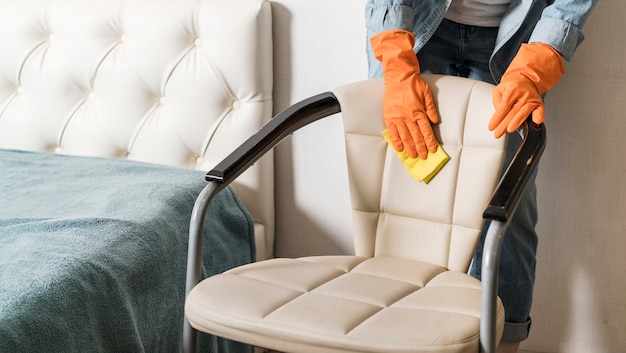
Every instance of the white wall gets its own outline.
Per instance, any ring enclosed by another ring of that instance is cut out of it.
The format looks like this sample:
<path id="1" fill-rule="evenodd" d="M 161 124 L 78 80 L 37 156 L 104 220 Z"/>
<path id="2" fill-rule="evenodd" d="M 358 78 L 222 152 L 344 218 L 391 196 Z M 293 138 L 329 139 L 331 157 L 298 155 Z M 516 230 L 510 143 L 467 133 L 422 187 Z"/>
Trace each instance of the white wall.
<path id="1" fill-rule="evenodd" d="M 347 177 L 343 153 L 343 128 L 339 115 L 315 123 L 297 133 L 277 147 L 275 154 L 276 184 L 276 201 L 279 214 L 277 218 L 277 237 L 275 251 L 277 256 L 298 256 L 306 254 L 339 253 L 351 253 L 353 248 L 350 232 L 351 225 L 348 194 Z M 367 78 L 367 64 L 365 58 L 364 0 L 279 0 L 272 2 L 275 54 L 275 81 L 274 85 L 275 112 L 281 111 L 293 103 L 316 94 L 329 91 L 340 85 Z"/>
<path id="2" fill-rule="evenodd" d="M 626 137 L 626 42 L 622 34 L 626 32 L 626 4 L 623 0 L 599 1 L 585 28 L 586 39 L 566 68 L 566 76 L 546 97 L 548 138 L 548 146 L 542 162 L 538 181 L 540 216 L 538 228 L 540 238 L 532 333 L 526 346 L 542 352 L 586 352 L 603 353 L 626 352 L 626 212 Z"/>
<path id="3" fill-rule="evenodd" d="M 622 0 L 602 0 L 598 5 L 585 28 L 586 39 L 567 68 L 566 76 L 549 94 L 546 102 L 547 112 L 548 144 L 538 178 L 540 218 L 540 240 L 531 337 L 522 346 L 524 350 L 536 352 L 599 353 L 626 352 L 626 261 L 622 259 L 626 253 L 626 139 L 623 135 L 626 130 L 626 3 Z M 294 135 L 279 146 L 276 152 L 277 226 L 276 256 L 295 256 L 328 253 L 352 253 L 349 203 L 343 155 L 343 141 L 341 123 L 338 117 L 332 117 Z M 273 4 L 275 49 L 275 110 L 279 111 L 296 101 L 349 82 L 364 79 L 367 73 L 365 57 L 364 0 L 274 0 Z"/>

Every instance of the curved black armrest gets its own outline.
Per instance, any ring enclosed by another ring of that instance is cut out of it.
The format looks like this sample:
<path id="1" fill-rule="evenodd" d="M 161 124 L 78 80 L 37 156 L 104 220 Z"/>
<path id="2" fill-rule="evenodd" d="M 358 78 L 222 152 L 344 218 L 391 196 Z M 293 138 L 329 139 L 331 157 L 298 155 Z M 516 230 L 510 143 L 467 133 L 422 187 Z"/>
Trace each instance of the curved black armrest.
<path id="1" fill-rule="evenodd" d="M 341 111 L 339 103 L 335 96 L 329 91 L 304 100 L 294 105 L 277 115 L 224 159 L 213 169 L 207 173 L 205 177 L 208 183 L 197 198 L 193 208 L 190 224 L 186 280 L 186 296 L 190 293 L 196 284 L 200 282 L 201 274 L 202 249 L 204 221 L 209 203 L 217 193 L 228 185 L 241 174 L 285 138 L 300 128 L 313 122 Z M 183 325 L 183 332 L 184 352 L 195 352 L 197 331 L 190 324 L 186 318 Z"/>
<path id="2" fill-rule="evenodd" d="M 249 167 L 285 138 L 300 128 L 320 119 L 341 111 L 339 103 L 333 93 L 327 92 L 312 97 L 295 104 L 277 115 L 262 127 L 260 131 L 253 135 L 222 161 L 206 174 L 206 180 L 218 183 L 229 184 Z"/>
<path id="3" fill-rule="evenodd" d="M 512 161 L 506 170 L 497 187 L 488 206 L 483 214 L 483 218 L 507 222 L 517 208 L 523 192 L 527 185 L 532 174 L 537 168 L 540 158 L 546 146 L 546 132 L 544 124 L 538 125 L 532 122 L 529 118 L 523 126 L 524 139 Z"/>

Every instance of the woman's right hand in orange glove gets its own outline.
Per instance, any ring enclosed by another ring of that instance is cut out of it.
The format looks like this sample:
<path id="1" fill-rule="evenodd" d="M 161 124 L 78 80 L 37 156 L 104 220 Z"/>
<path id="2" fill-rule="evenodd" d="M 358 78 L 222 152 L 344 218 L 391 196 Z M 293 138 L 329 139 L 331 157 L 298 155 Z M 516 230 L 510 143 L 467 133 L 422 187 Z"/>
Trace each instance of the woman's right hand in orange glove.
<path id="1" fill-rule="evenodd" d="M 410 157 L 426 159 L 429 151 L 434 153 L 437 149 L 437 144 L 431 124 L 438 123 L 439 118 L 431 91 L 428 85 L 421 77 L 419 65 L 416 55 L 413 51 L 415 37 L 413 33 L 402 30 L 389 30 L 378 34 L 370 40 L 375 57 L 382 63 L 384 83 L 383 112 L 384 121 L 388 132 L 390 143 L 395 150 L 399 152 L 405 150 Z"/>

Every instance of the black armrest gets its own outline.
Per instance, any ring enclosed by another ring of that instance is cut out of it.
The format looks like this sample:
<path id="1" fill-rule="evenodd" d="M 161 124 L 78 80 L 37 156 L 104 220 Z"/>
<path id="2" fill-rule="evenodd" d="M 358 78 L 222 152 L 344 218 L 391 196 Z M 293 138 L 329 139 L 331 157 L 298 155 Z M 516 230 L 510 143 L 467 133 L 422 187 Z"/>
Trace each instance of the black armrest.
<path id="1" fill-rule="evenodd" d="M 285 138 L 300 128 L 320 119 L 341 111 L 339 103 L 332 93 L 327 92 L 312 97 L 293 105 L 276 116 L 262 127 L 260 131 L 253 135 L 222 161 L 206 174 L 206 180 L 222 184 L 228 185 L 248 168 Z"/>
<path id="2" fill-rule="evenodd" d="M 529 118 L 523 126 L 523 131 L 524 139 L 511 163 L 506 170 L 497 187 L 488 206 L 482 215 L 486 219 L 502 221 L 507 222 L 517 208 L 523 192 L 527 185 L 532 174 L 537 168 L 540 158 L 546 146 L 546 132 L 543 124 L 539 125 L 533 123 Z"/>

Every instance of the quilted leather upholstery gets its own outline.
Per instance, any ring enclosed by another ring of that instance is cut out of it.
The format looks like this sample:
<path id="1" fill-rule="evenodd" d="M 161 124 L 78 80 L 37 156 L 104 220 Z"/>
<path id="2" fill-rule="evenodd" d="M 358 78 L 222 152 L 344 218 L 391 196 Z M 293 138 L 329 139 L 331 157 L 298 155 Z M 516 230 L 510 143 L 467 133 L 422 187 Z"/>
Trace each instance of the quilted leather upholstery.
<path id="1" fill-rule="evenodd" d="M 492 86 L 481 82 L 445 76 L 425 76 L 435 95 L 442 121 L 436 132 L 451 160 L 428 185 L 413 180 L 382 137 L 382 80 L 371 80 L 339 88 L 334 92 L 341 103 L 346 135 L 346 146 L 355 228 L 356 256 L 322 256 L 293 259 L 274 259 L 244 266 L 204 280 L 190 292 L 186 304 L 186 313 L 191 324 L 199 330 L 285 352 L 317 353 L 398 352 L 479 352 L 481 282 L 466 274 L 483 224 L 482 214 L 495 187 L 504 157 L 504 139 L 496 140 L 486 127 L 493 110 L 490 103 Z M 496 315 L 498 341 L 503 330 L 504 312 L 502 303 L 498 300 Z"/>
<path id="2" fill-rule="evenodd" d="M 410 177 L 379 133 L 385 128 L 382 119 L 374 113 L 381 110 L 383 84 L 378 80 L 367 81 L 363 84 L 340 88 L 335 92 L 342 102 L 348 102 L 349 109 L 343 109 L 353 214 L 356 256 L 394 256 L 430 262 L 455 271 L 467 271 L 483 225 L 482 214 L 495 187 L 504 158 L 504 139 L 494 139 L 486 125 L 493 112 L 491 101 L 492 86 L 486 83 L 446 76 L 426 76 L 436 98 L 441 118 L 436 134 L 451 159 L 429 184 L 417 183 Z"/>
<path id="3" fill-rule="evenodd" d="M 1 2 L 0 16 L 0 147 L 72 154 L 123 158 L 189 168 L 208 170 L 272 117 L 272 52 L 270 3 L 262 0 L 21 0 Z M 271 257 L 274 231 L 273 163 L 271 154 L 241 177 L 234 186 L 256 222 L 258 258 Z"/>

